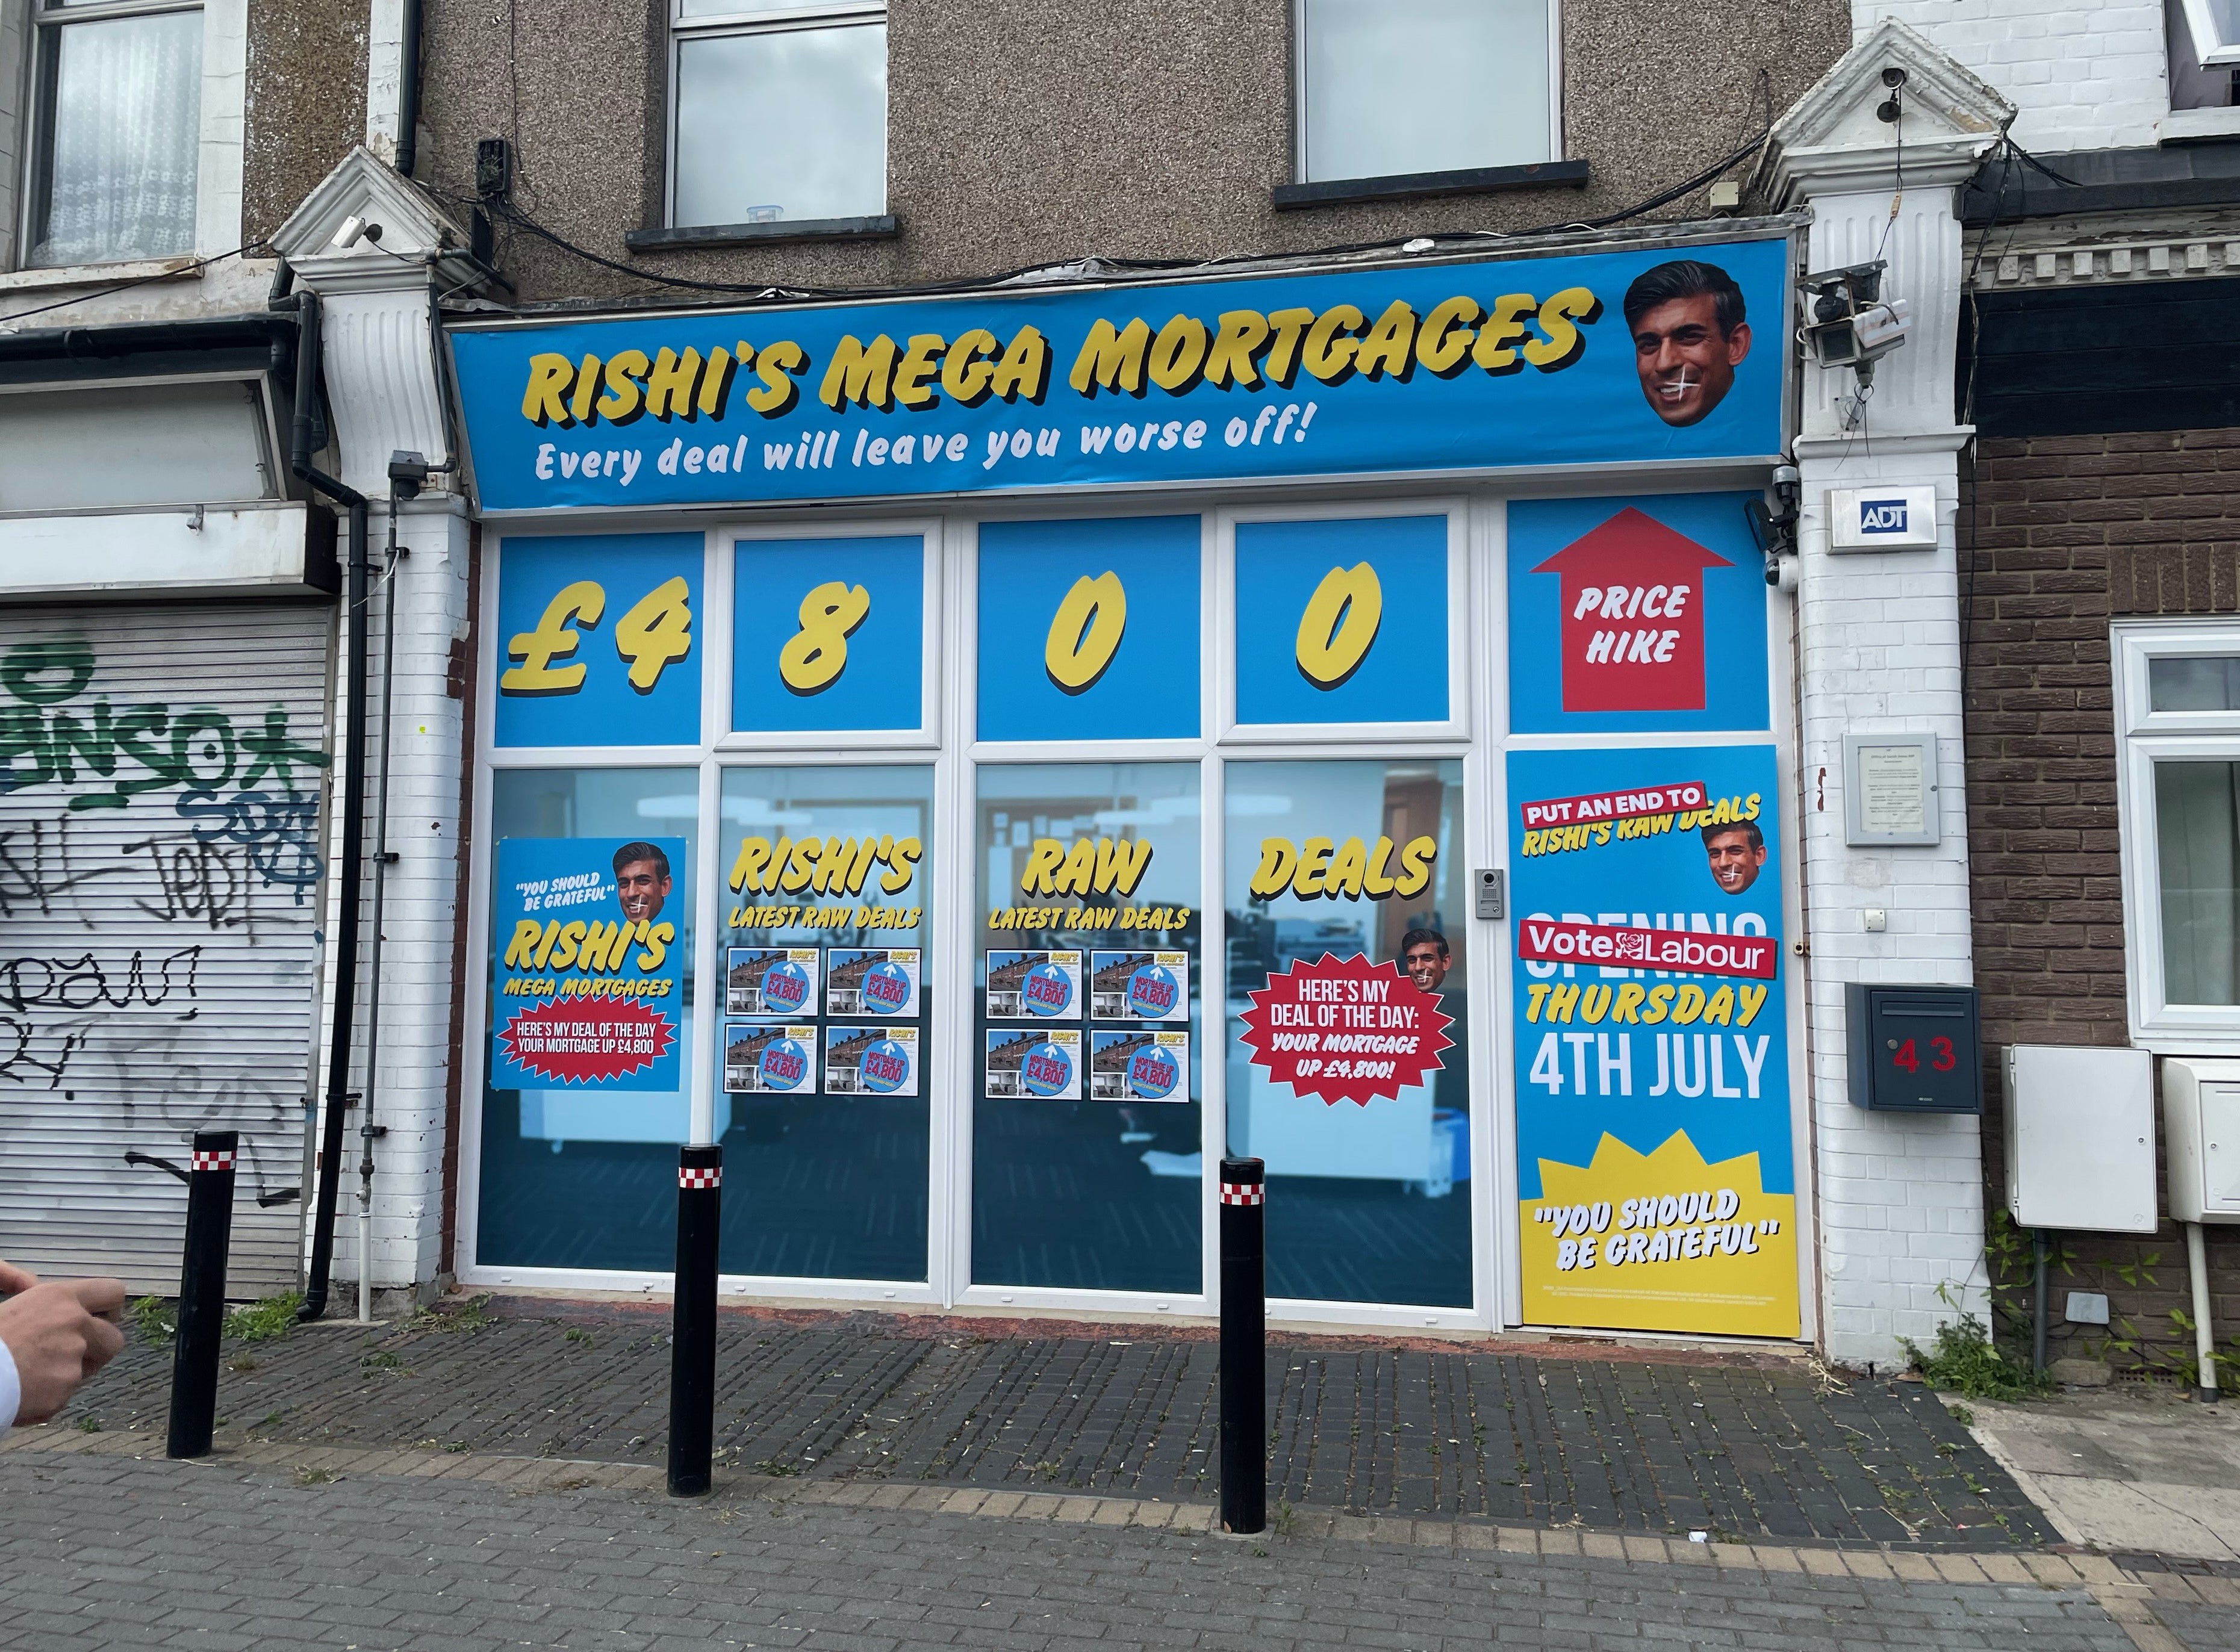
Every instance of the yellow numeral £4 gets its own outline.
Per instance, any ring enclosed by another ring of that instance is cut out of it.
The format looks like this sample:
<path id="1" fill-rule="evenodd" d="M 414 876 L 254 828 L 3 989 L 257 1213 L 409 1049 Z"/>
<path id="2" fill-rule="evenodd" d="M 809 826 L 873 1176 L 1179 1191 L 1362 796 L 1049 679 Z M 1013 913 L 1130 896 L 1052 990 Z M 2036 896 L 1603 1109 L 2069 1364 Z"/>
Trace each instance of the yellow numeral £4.
<path id="1" fill-rule="evenodd" d="M 651 690 L 668 665 L 688 658 L 692 644 L 688 583 L 683 576 L 674 577 L 652 590 L 617 622 L 615 635 L 617 653 L 630 664 L 627 679 L 641 695 Z"/>
<path id="2" fill-rule="evenodd" d="M 587 627 L 598 623 L 606 601 L 603 586 L 587 579 L 567 584 L 550 600 L 534 630 L 515 635 L 508 643 L 509 656 L 517 663 L 500 676 L 500 689 L 512 694 L 555 694 L 573 692 L 581 687 L 587 670 L 583 662 L 556 666 L 553 662 L 574 653 L 583 639 L 570 623 L 578 620 Z"/>

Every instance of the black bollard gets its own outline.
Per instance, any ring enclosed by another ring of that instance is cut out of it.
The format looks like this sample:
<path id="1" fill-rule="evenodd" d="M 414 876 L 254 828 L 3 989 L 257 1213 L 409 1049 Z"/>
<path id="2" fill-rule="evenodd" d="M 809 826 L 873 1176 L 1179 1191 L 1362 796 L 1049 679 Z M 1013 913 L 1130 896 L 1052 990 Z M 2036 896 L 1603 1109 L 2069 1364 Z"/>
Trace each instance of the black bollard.
<path id="1" fill-rule="evenodd" d="M 169 1458 L 195 1458 L 209 1455 L 212 1442 L 221 1342 L 225 1315 L 225 1289 L 238 1138 L 236 1131 L 197 1132 L 193 1138 L 167 1448 Z"/>
<path id="2" fill-rule="evenodd" d="M 1221 1516 L 1223 1530 L 1239 1534 L 1259 1533 L 1266 1528 L 1267 1433 L 1264 1381 L 1265 1290 L 1264 1267 L 1264 1163 L 1257 1158 L 1223 1158 L 1219 1222 L 1221 1309 L 1219 1345 Z"/>
<path id="3" fill-rule="evenodd" d="M 716 1354 L 716 1323 L 722 1151 L 720 1146 L 685 1146 L 680 1150 L 677 1265 L 674 1285 L 671 1411 L 667 1471 L 667 1489 L 671 1496 L 697 1496 L 710 1490 Z"/>

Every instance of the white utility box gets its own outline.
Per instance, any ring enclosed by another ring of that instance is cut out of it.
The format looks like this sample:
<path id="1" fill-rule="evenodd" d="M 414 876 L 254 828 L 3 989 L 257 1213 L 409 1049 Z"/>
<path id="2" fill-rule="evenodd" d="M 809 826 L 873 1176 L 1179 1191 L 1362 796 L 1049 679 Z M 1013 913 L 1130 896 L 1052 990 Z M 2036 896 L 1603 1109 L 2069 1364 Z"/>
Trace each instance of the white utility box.
<path id="1" fill-rule="evenodd" d="M 2151 1234 L 2158 1226 L 2154 1140 L 2152 1057 L 2146 1051 L 2120 1049 L 2014 1045 L 2005 1051 L 2004 1076 L 2008 1207 L 2019 1228 Z"/>
<path id="2" fill-rule="evenodd" d="M 2171 1214 L 2180 1221 L 2197 1222 L 2240 1222 L 2240 1062 L 2171 1058 L 2164 1062 L 2163 1082 Z"/>

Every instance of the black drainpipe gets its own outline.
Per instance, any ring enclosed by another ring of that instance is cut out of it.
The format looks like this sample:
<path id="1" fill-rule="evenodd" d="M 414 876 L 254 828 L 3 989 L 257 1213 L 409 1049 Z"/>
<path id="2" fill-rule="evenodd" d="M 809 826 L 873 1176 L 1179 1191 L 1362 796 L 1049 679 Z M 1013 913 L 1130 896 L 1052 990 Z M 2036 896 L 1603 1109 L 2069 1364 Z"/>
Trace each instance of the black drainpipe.
<path id="1" fill-rule="evenodd" d="M 400 70 L 400 128 L 397 147 L 396 170 L 408 178 L 413 174 L 417 160 L 417 130 L 421 102 L 420 51 L 423 34 L 423 0 L 403 0 Z"/>
<path id="2" fill-rule="evenodd" d="M 349 508 L 349 537 L 346 596 L 350 668 L 346 688 L 338 929 L 335 945 L 334 1010 L 311 1257 L 299 1320 L 312 1321 L 323 1316 L 329 1291 L 353 1038 L 358 963 L 365 780 L 366 653 L 368 643 L 368 502 L 363 496 L 311 464 L 312 411 L 322 384 L 320 310 L 318 295 L 306 289 L 294 296 L 298 319 L 297 377 L 291 432 L 291 470 L 304 483 Z"/>

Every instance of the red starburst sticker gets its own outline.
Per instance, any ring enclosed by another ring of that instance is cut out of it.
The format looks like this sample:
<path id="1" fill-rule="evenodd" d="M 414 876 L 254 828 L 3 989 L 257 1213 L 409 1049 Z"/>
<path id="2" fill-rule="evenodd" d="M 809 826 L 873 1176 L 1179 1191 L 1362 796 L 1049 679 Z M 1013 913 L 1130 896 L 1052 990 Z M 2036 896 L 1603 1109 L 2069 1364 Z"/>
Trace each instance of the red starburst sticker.
<path id="1" fill-rule="evenodd" d="M 498 1035 L 513 1061 L 535 1076 L 561 1082 L 594 1082 L 625 1076 L 648 1067 L 667 1052 L 676 1036 L 671 1019 L 637 1001 L 603 996 L 563 997 L 516 1011 Z"/>
<path id="2" fill-rule="evenodd" d="M 1435 995 L 1423 991 L 1391 961 L 1373 964 L 1358 954 L 1342 960 L 1326 952 L 1319 963 L 1297 962 L 1252 994 L 1243 1040 L 1273 1083 L 1289 1085 L 1298 1096 L 1318 1096 L 1329 1105 L 1347 1099 L 1365 1106 L 1373 1097 L 1396 1098 L 1401 1089 L 1421 1084 L 1426 1074 L 1443 1067 L 1438 1053 L 1453 1045 L 1445 1030 L 1451 1022 Z"/>

